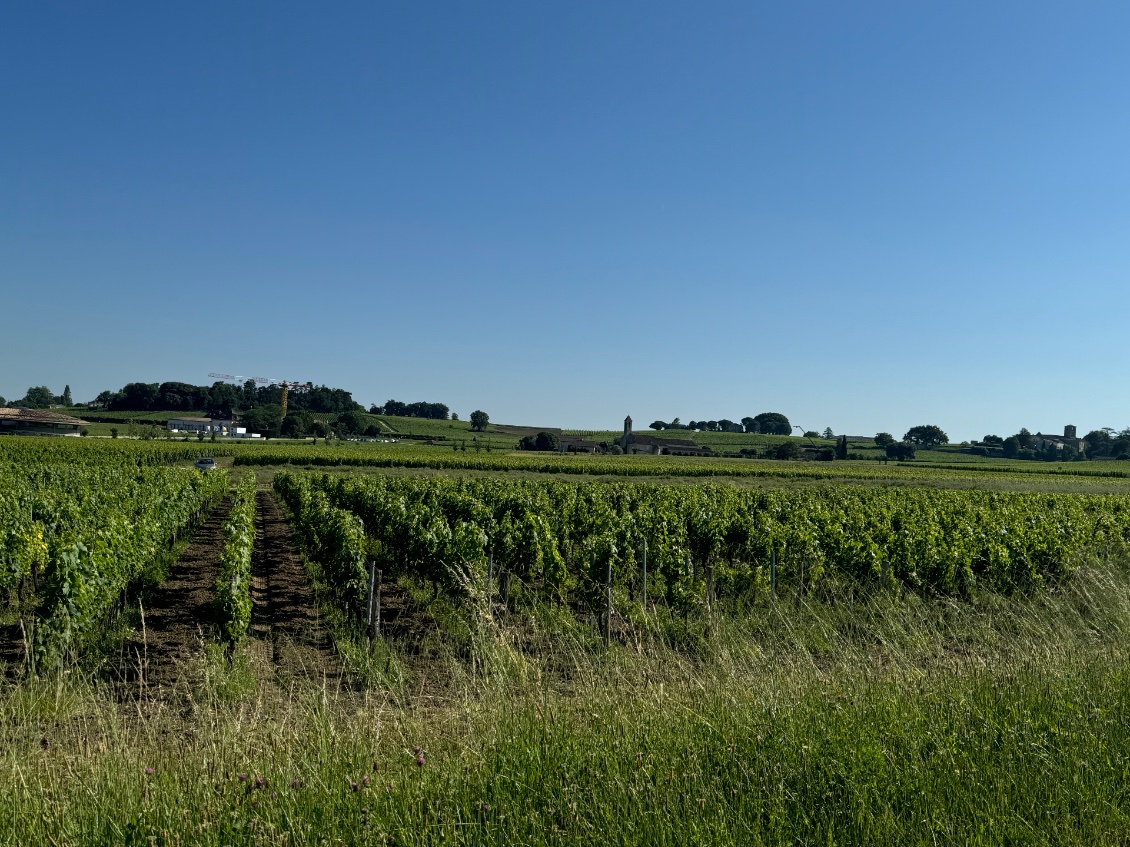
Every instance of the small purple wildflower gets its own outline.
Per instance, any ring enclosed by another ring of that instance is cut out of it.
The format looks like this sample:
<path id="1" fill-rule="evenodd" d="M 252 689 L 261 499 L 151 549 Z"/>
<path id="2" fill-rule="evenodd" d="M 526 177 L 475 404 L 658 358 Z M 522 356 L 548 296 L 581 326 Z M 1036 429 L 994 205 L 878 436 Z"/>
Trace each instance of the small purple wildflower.
<path id="1" fill-rule="evenodd" d="M 297 788 L 301 786 L 300 780 L 296 779 L 292 779 L 290 785 L 291 789 Z"/>
<path id="2" fill-rule="evenodd" d="M 246 773 L 239 773 L 238 776 L 239 781 L 244 782 L 247 780 L 248 776 Z"/>
<path id="3" fill-rule="evenodd" d="M 256 788 L 262 788 L 267 785 L 267 781 L 264 777 L 260 776 L 256 778 L 254 783 Z"/>
<path id="4" fill-rule="evenodd" d="M 353 792 L 357 792 L 360 788 L 359 783 L 355 782 L 351 782 L 350 785 L 351 789 Z"/>
<path id="5" fill-rule="evenodd" d="M 480 806 L 480 810 L 484 812 L 490 812 L 491 808 L 490 804 L 486 803 L 482 803 Z"/>
<path id="6" fill-rule="evenodd" d="M 421 768 L 424 766 L 425 762 L 423 755 L 419 755 L 416 760 L 417 766 Z"/>
<path id="7" fill-rule="evenodd" d="M 153 775 L 155 772 L 154 768 L 150 767 L 146 767 L 143 772 L 147 775 Z"/>
<path id="8" fill-rule="evenodd" d="M 369 775 L 365 775 L 362 779 L 363 784 L 367 786 L 370 784 L 370 779 Z"/>
<path id="9" fill-rule="evenodd" d="M 421 753 L 422 748 L 418 745 L 417 745 L 413 747 L 413 753 L 419 756 Z"/>

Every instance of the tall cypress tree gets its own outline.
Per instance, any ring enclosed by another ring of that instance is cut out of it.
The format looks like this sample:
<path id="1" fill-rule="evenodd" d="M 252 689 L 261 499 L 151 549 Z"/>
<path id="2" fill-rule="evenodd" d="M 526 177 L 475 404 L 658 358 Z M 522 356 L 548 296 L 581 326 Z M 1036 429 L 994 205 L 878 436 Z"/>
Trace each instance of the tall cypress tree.
<path id="1" fill-rule="evenodd" d="M 64 406 L 69 407 L 73 405 L 72 400 L 71 390 L 69 384 L 65 386 L 64 391 L 62 395 L 61 401 Z"/>
<path id="2" fill-rule="evenodd" d="M 842 460 L 847 458 L 847 453 L 848 451 L 846 435 L 842 435 L 837 445 L 836 450 L 836 459 Z"/>

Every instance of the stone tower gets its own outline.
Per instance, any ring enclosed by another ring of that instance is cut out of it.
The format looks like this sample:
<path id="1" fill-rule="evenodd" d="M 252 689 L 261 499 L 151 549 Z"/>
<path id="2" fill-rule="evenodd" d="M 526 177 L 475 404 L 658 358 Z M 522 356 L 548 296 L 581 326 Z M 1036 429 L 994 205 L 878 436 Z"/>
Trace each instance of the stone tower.
<path id="1" fill-rule="evenodd" d="M 620 443 L 621 448 L 624 452 L 628 452 L 628 447 L 632 440 L 632 426 L 633 422 L 629 414 L 624 420 L 624 425 L 623 434 Z"/>
<path id="2" fill-rule="evenodd" d="M 1075 425 L 1065 425 L 1064 430 L 1064 438 L 1077 438 L 1077 430 Z"/>

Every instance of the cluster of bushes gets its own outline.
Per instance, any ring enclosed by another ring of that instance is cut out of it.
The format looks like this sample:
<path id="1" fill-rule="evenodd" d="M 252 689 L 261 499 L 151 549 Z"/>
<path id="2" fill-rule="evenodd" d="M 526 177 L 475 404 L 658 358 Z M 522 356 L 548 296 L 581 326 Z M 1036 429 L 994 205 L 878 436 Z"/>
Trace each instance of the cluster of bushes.
<path id="1" fill-rule="evenodd" d="M 530 451 L 556 451 L 559 447 L 560 442 L 556 435 L 543 431 L 534 436 L 524 436 L 519 442 L 519 449 Z"/>

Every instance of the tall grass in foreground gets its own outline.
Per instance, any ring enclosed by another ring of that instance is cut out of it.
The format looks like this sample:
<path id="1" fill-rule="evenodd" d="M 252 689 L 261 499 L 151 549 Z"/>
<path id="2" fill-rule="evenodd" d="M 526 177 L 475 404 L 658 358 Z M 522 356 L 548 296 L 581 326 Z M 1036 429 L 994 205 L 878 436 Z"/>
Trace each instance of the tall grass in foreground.
<path id="1" fill-rule="evenodd" d="M 279 692 L 266 677 L 242 700 L 215 696 L 227 663 L 218 657 L 200 673 L 206 684 L 183 703 L 115 703 L 108 690 L 67 678 L 24 683 L 0 696 L 0 843 L 39 844 L 1008 844 L 1118 844 L 1130 834 L 1130 580 L 1121 565 L 1095 563 L 1057 591 L 1025 600 L 986 595 L 967 603 L 880 594 L 848 603 L 721 609 L 687 648 L 673 649 L 663 637 L 604 647 L 587 626 L 547 605 L 515 620 L 495 612 L 485 635 L 438 600 L 432 609 L 435 630 L 416 657 L 390 644 L 409 676 L 398 692 L 326 690 L 315 682 Z"/>

